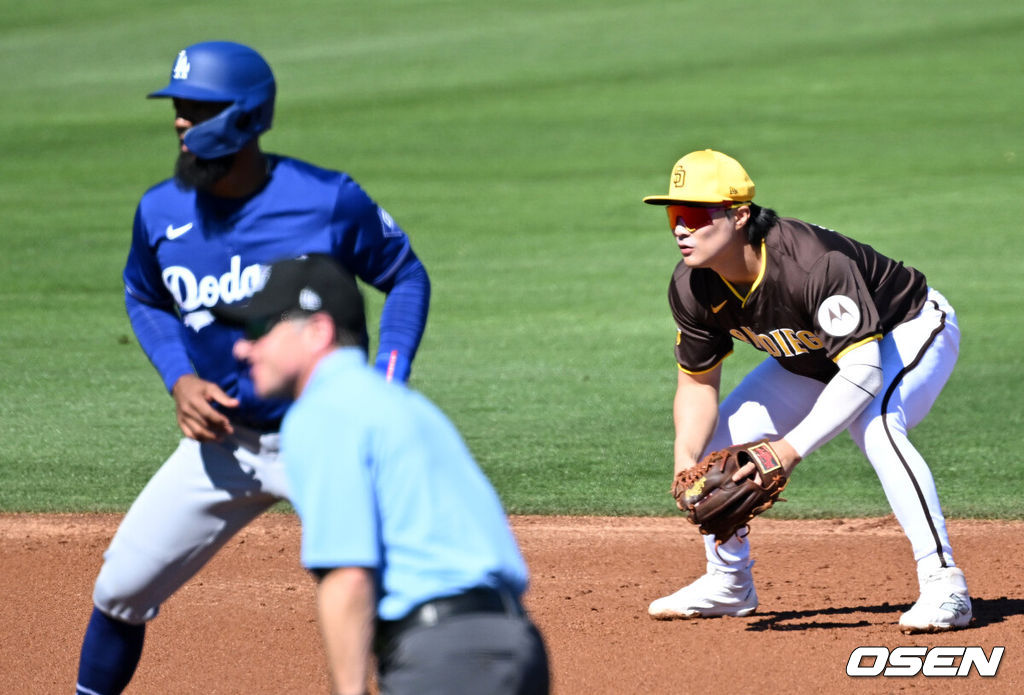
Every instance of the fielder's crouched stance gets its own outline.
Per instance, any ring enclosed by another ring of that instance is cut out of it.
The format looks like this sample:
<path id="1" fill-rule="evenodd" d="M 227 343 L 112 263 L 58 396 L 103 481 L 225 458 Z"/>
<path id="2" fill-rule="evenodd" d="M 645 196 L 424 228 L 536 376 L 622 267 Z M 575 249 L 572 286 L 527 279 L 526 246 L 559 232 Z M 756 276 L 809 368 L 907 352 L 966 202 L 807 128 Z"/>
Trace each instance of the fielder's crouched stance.
<path id="1" fill-rule="evenodd" d="M 167 86 L 149 96 L 173 99 L 179 153 L 174 178 L 151 187 L 141 199 L 135 217 L 131 247 L 124 273 L 126 306 L 134 333 L 173 397 L 184 439 L 132 504 L 106 552 L 94 589 L 94 609 L 83 640 L 76 691 L 82 695 L 117 695 L 129 684 L 141 655 L 146 622 L 155 617 L 162 603 L 189 579 L 241 528 L 286 495 L 288 486 L 278 456 L 278 431 L 288 400 L 257 397 L 247 366 L 234 358 L 232 348 L 242 331 L 216 320 L 209 310 L 219 302 L 244 301 L 261 285 L 264 269 L 278 258 L 325 252 L 387 296 L 381 316 L 377 368 L 396 381 L 406 380 L 426 322 L 430 289 L 428 277 L 403 230 L 348 175 L 259 150 L 258 136 L 271 127 L 276 87 L 270 67 L 256 51 L 238 44 L 218 41 L 196 44 L 178 52 Z"/>
<path id="2" fill-rule="evenodd" d="M 889 502 L 912 546 L 920 588 L 919 600 L 898 621 L 904 632 L 931 632 L 965 627 L 972 620 L 971 605 L 963 572 L 955 564 L 935 484 L 928 466 L 907 435 L 928 413 L 955 366 L 960 338 L 955 311 L 918 271 L 831 230 L 778 215 L 753 203 L 754 185 L 739 162 L 719 152 L 706 150 L 687 154 L 673 167 L 668 194 L 644 198 L 645 203 L 664 206 L 682 258 L 675 271 L 667 295 L 677 327 L 678 386 L 674 402 L 675 446 L 676 495 L 681 507 L 701 490 L 688 473 L 704 454 L 738 444 L 767 440 L 766 456 L 788 476 L 800 460 L 846 429 L 874 467 Z M 649 614 L 656 619 L 749 615 L 759 606 L 751 570 L 753 563 L 746 533 L 705 534 L 707 573 L 679 591 L 650 603 Z M 770 354 L 718 405 L 721 365 L 737 339 Z"/>

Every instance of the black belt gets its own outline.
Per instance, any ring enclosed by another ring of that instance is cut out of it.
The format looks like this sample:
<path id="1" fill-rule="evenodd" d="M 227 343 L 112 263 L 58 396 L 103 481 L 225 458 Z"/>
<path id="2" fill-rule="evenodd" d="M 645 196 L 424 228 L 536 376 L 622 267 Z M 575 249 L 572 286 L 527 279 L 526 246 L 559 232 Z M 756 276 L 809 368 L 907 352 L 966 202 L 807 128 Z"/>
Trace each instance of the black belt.
<path id="1" fill-rule="evenodd" d="M 279 432 L 282 421 L 281 418 L 269 421 L 254 421 L 246 419 L 236 418 L 231 418 L 231 423 L 262 433 L 272 433 Z"/>
<path id="2" fill-rule="evenodd" d="M 478 613 L 494 613 L 515 616 L 524 616 L 525 612 L 518 598 L 506 590 L 499 590 L 488 588 L 475 588 L 458 595 L 434 599 L 418 605 L 405 617 L 395 621 L 379 620 L 376 625 L 375 650 L 378 654 L 390 646 L 399 635 L 408 629 L 435 625 L 447 618 L 459 615 Z"/>

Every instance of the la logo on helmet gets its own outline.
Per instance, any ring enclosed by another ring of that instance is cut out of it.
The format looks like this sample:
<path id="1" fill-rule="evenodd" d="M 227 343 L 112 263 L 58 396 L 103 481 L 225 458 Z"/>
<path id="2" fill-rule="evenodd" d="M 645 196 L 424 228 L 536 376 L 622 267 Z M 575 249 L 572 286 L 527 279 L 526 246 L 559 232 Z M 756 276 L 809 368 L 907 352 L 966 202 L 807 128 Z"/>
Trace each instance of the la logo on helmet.
<path id="1" fill-rule="evenodd" d="M 181 50 L 178 55 L 173 70 L 172 78 L 182 80 L 187 79 L 191 67 L 185 50 Z"/>

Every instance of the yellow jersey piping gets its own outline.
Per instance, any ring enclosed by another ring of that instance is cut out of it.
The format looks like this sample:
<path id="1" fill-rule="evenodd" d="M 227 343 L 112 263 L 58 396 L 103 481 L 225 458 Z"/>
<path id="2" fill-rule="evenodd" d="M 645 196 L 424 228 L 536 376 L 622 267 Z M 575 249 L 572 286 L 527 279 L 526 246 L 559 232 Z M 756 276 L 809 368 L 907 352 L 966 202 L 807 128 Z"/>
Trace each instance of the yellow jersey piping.
<path id="1" fill-rule="evenodd" d="M 882 338 L 882 334 L 877 334 L 864 339 L 845 348 L 833 358 L 833 362 L 837 362 L 844 356 L 856 348 L 876 340 L 880 340 Z"/>
<path id="2" fill-rule="evenodd" d="M 712 366 L 704 370 L 696 371 L 688 370 L 677 363 L 679 371 L 695 376 L 705 374 L 710 372 L 717 368 L 733 351 L 731 350 Z"/>
<path id="3" fill-rule="evenodd" d="M 760 285 L 766 273 L 767 257 L 765 241 L 762 239 L 760 252 L 761 262 L 759 272 L 752 286 L 745 296 L 740 294 L 730 282 L 723 277 L 719 276 L 729 289 L 741 302 L 741 307 L 745 306 L 747 300 Z"/>

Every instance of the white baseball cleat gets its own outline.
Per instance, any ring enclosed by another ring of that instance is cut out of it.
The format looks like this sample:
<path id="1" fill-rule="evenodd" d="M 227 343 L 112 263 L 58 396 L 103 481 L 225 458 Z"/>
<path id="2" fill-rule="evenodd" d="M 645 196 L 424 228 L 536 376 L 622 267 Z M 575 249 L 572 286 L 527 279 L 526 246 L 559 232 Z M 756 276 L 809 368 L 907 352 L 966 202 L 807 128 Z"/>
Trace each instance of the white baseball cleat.
<path id="1" fill-rule="evenodd" d="M 972 619 L 972 608 L 963 571 L 957 567 L 939 569 L 922 581 L 920 598 L 909 610 L 900 617 L 899 624 L 901 631 L 906 634 L 946 631 L 966 627 Z"/>
<path id="2" fill-rule="evenodd" d="M 738 572 L 729 572 L 716 568 L 710 568 L 708 572 L 692 583 L 672 594 L 655 600 L 650 604 L 648 612 L 651 617 L 658 620 L 705 618 L 726 616 L 741 617 L 747 616 L 754 612 L 758 605 L 758 598 L 750 571 Z"/>

